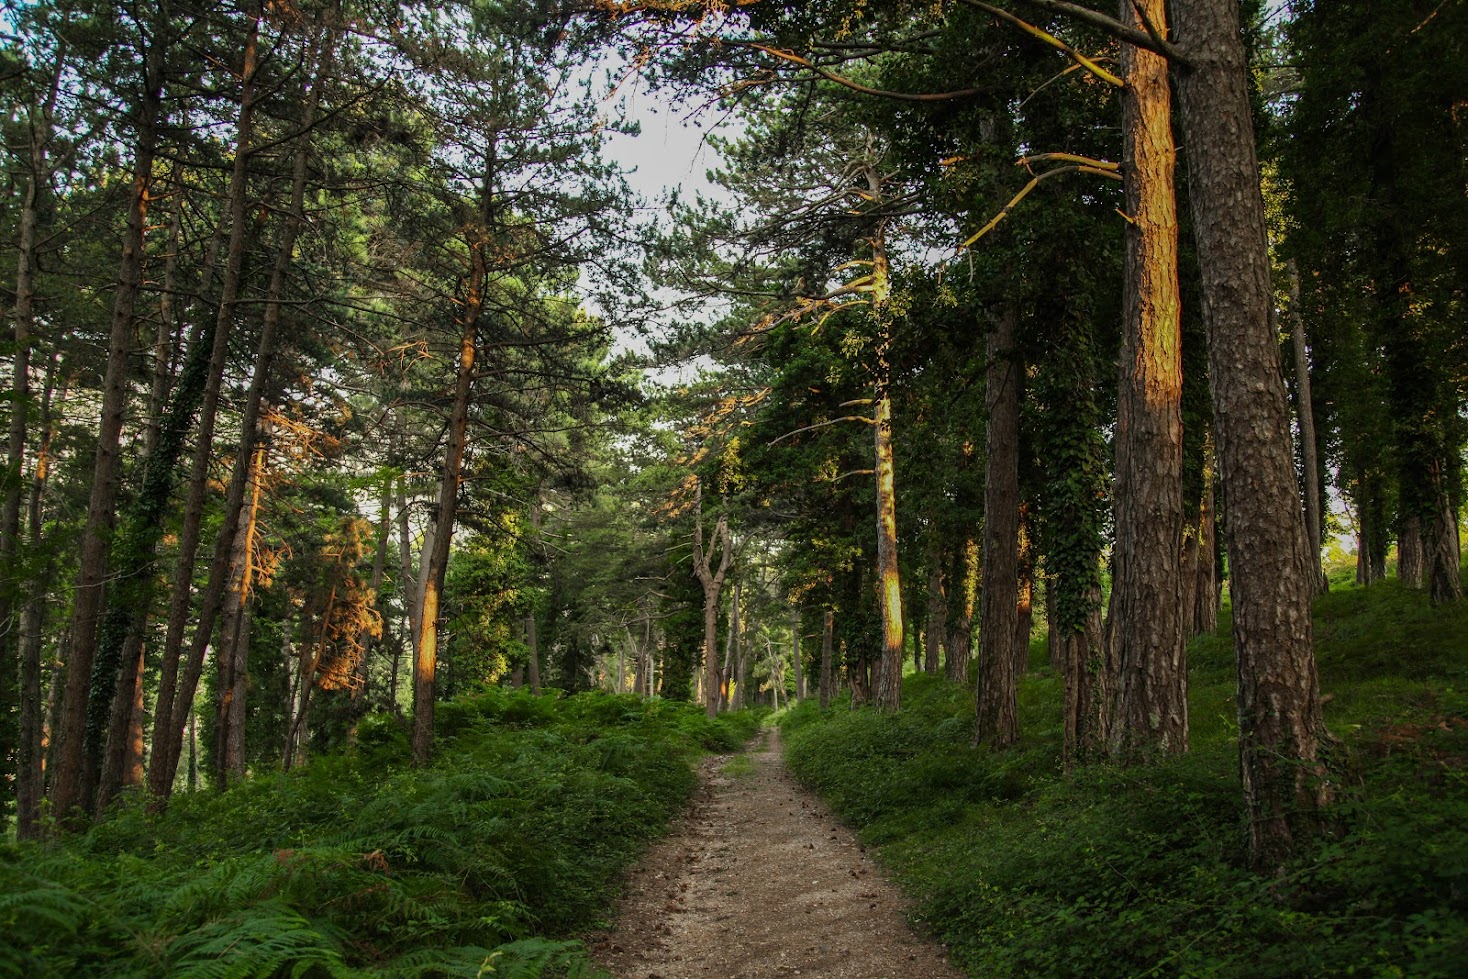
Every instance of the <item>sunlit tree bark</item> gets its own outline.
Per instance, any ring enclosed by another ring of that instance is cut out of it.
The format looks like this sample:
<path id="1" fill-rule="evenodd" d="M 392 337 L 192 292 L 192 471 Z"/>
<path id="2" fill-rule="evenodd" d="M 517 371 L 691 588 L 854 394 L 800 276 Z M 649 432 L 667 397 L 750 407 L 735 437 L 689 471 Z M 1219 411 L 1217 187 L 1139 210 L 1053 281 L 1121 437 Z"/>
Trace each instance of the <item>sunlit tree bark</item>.
<path id="1" fill-rule="evenodd" d="M 1124 316 L 1116 438 L 1115 539 L 1112 563 L 1111 630 L 1116 642 L 1112 654 L 1119 672 L 1110 748 L 1113 756 L 1125 759 L 1184 752 L 1189 746 L 1182 588 L 1182 358 L 1176 199 L 1173 182 L 1175 163 L 1167 62 L 1161 55 L 1124 44 L 1122 48 L 1123 173 L 1127 212 Z M 1164 0 L 1122 0 L 1121 21 L 1141 28 L 1143 16 L 1155 24 L 1165 24 Z"/>

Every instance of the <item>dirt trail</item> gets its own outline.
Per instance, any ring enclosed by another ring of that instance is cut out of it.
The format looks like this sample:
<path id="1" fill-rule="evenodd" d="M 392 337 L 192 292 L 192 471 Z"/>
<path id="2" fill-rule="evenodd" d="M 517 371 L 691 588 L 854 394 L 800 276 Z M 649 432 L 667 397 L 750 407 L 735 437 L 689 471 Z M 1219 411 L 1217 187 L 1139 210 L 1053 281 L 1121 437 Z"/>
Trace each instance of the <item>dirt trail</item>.
<path id="1" fill-rule="evenodd" d="M 941 947 L 915 937 L 904 917 L 902 897 L 858 846 L 853 833 L 838 823 L 820 800 L 798 785 L 782 763 L 778 731 L 766 731 L 745 756 L 725 772 L 728 756 L 706 760 L 694 802 L 668 838 L 656 845 L 630 877 L 614 930 L 590 938 L 594 957 L 620 979 L 761 979 L 796 976 L 826 979 L 958 979 L 962 975 L 946 962 Z"/>

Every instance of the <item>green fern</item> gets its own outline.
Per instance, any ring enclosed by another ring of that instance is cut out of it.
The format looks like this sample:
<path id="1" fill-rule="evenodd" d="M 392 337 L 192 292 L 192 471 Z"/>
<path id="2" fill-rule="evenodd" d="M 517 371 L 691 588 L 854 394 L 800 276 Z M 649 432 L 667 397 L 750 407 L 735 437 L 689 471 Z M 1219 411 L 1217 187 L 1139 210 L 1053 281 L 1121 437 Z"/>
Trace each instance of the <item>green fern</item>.
<path id="1" fill-rule="evenodd" d="M 180 979 L 250 979 L 280 975 L 299 976 L 322 969 L 326 975 L 345 978 L 353 975 L 344 960 L 336 941 L 293 909 L 280 904 L 259 904 L 179 938 L 169 949 L 168 973 Z"/>

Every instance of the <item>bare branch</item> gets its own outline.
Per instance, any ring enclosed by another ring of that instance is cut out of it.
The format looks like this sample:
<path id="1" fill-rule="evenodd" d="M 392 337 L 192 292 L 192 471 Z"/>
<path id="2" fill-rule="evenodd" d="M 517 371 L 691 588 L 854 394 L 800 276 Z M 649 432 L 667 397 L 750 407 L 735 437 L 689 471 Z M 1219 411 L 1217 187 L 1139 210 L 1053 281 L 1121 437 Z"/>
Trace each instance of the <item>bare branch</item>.
<path id="1" fill-rule="evenodd" d="M 791 51 L 775 48 L 755 42 L 735 42 L 742 46 L 763 52 L 773 57 L 804 67 L 826 79 L 860 93 L 901 101 L 922 102 L 939 102 L 972 97 L 984 93 L 984 89 L 972 88 L 942 93 L 906 93 L 873 88 L 836 74 Z"/>
<path id="2" fill-rule="evenodd" d="M 1078 64 L 1099 79 L 1119 88 L 1125 86 L 1121 78 L 1103 68 L 1095 61 L 1082 54 L 1073 47 L 1041 28 L 1026 21 L 1007 11 L 980 0 L 960 0 L 965 4 L 975 9 L 983 11 L 1009 23 L 1026 33 L 1063 52 Z"/>
<path id="3" fill-rule="evenodd" d="M 1140 31 L 1102 13 L 1066 0 L 1021 0 L 1026 4 L 1044 10 L 1069 16 L 1098 28 L 1124 42 L 1159 54 L 1179 64 L 1187 65 L 1188 61 L 1173 44 L 1152 33 L 1156 28 L 1152 27 L 1147 31 Z"/>
<path id="4" fill-rule="evenodd" d="M 1089 161 L 1085 164 L 1062 166 L 1037 174 L 984 226 L 975 234 L 958 246 L 957 252 L 961 253 L 969 248 L 995 227 L 1042 182 L 1059 175 L 1076 172 L 1088 173 L 1120 181 L 1122 178 L 1116 165 L 1081 157 L 1070 158 Z M 1062 154 L 1046 154 L 1045 156 L 1070 156 Z"/>
<path id="5" fill-rule="evenodd" d="M 844 422 L 863 422 L 870 425 L 875 425 L 874 419 L 864 416 L 853 416 L 841 417 L 791 431 L 772 440 L 768 445 L 772 446 L 785 439 L 802 433 L 827 427 Z"/>

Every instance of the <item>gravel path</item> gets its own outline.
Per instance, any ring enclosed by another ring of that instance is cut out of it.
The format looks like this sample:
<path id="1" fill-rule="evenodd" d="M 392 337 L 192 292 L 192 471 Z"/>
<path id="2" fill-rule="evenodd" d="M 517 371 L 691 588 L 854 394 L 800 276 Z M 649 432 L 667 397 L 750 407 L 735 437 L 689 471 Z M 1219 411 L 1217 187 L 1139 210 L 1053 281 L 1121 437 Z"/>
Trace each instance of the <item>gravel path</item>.
<path id="1" fill-rule="evenodd" d="M 630 877 L 613 929 L 588 940 L 596 959 L 620 979 L 758 979 L 803 976 L 825 979 L 960 979 L 961 974 L 947 963 L 941 947 L 915 936 L 904 917 L 902 897 L 819 799 L 796 783 L 781 759 L 778 731 L 767 730 L 745 756 L 711 758 L 704 763 L 700 787 L 691 806 L 668 838 L 656 845 Z"/>

